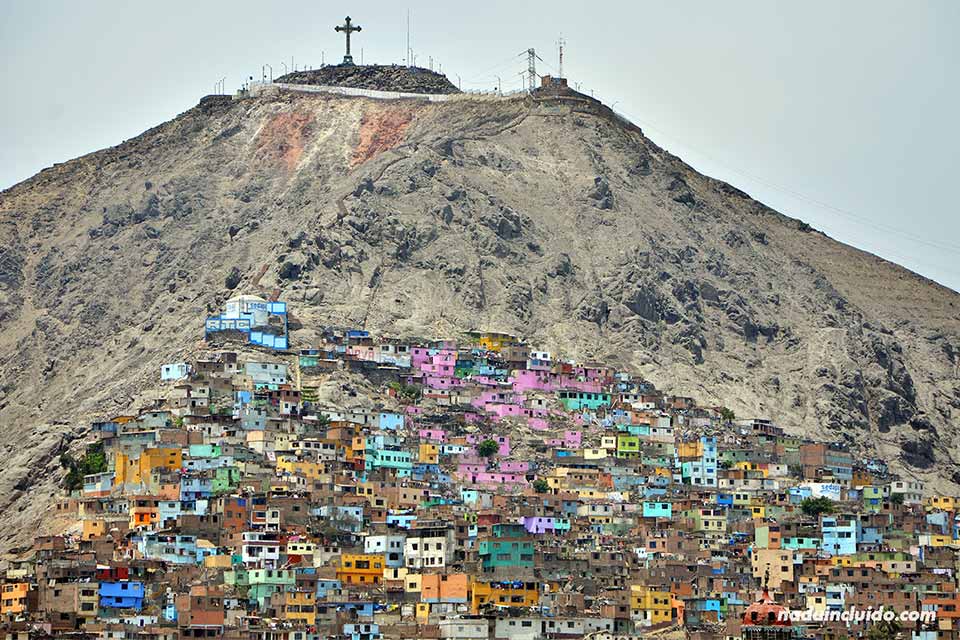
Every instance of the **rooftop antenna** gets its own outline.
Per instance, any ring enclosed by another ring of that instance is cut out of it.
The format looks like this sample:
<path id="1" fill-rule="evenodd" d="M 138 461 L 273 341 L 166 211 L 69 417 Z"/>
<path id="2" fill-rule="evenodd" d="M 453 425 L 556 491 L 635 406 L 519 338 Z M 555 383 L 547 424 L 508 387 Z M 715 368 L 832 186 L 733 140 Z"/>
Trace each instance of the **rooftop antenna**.
<path id="1" fill-rule="evenodd" d="M 412 66 L 411 58 L 410 37 L 410 10 L 408 7 L 407 14 L 407 38 L 406 55 L 407 67 Z"/>
<path id="2" fill-rule="evenodd" d="M 565 44 L 565 41 L 561 34 L 557 42 L 559 50 L 559 55 L 558 74 L 560 78 L 564 77 L 563 72 L 563 48 Z"/>

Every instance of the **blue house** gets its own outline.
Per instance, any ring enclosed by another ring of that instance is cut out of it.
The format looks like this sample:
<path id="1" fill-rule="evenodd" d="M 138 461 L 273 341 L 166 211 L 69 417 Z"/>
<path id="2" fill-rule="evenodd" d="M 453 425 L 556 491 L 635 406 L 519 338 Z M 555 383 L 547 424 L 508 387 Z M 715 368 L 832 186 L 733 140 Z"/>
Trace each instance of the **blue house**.
<path id="1" fill-rule="evenodd" d="M 98 591 L 101 608 L 108 608 L 131 609 L 138 611 L 142 609 L 144 597 L 144 585 L 140 582 L 101 582 Z"/>
<path id="2" fill-rule="evenodd" d="M 213 482 L 213 477 L 191 476 L 183 476 L 181 479 L 181 501 L 193 501 L 210 497 L 213 492 L 212 486 Z"/>
<path id="3" fill-rule="evenodd" d="M 857 552 L 857 522 L 854 518 L 823 517 L 821 526 L 823 537 L 823 550 L 833 555 L 851 555 Z"/>
<path id="4" fill-rule="evenodd" d="M 379 415 L 379 426 L 381 429 L 395 431 L 403 427 L 404 423 L 404 418 L 402 414 L 395 413 L 381 412 Z"/>
<path id="5" fill-rule="evenodd" d="M 327 597 L 328 593 L 341 590 L 342 585 L 340 580 L 324 579 L 317 580 L 317 597 L 318 599 Z"/>

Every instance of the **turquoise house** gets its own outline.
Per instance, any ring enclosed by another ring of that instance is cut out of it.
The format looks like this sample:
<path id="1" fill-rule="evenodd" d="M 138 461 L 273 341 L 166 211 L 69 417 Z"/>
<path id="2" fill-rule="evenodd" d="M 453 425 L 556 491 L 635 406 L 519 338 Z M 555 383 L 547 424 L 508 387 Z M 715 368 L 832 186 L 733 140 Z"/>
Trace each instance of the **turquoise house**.
<path id="1" fill-rule="evenodd" d="M 558 398 L 567 411 L 595 410 L 604 407 L 609 407 L 611 403 L 611 394 L 607 393 L 591 392 L 587 392 L 572 390 L 565 390 L 563 391 L 558 391 Z"/>
<path id="2" fill-rule="evenodd" d="M 650 502 L 646 501 L 642 503 L 642 512 L 644 518 L 672 518 L 672 503 L 666 502 Z"/>

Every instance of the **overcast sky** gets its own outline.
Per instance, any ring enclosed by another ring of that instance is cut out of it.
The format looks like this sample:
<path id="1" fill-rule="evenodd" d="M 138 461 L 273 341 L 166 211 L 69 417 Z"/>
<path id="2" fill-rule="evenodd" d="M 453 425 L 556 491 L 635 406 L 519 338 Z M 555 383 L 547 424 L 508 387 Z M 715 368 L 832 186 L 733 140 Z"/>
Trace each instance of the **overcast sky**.
<path id="1" fill-rule="evenodd" d="M 639 124 L 653 140 L 707 174 L 730 182 L 784 213 L 802 219 L 835 238 L 878 254 L 960 291 L 960 206 L 952 191 L 960 157 L 960 4 L 957 0 L 731 1 L 623 1 L 352 2 L 232 0 L 105 1 L 3 0 L 0 24 L 0 82 L 0 190 L 54 164 L 123 141 L 191 107 L 223 77 L 229 91 L 270 63 L 276 76 L 286 67 L 335 61 L 343 55 L 343 37 L 332 30 L 349 13 L 364 29 L 354 40 L 354 59 L 382 63 L 402 62 L 405 54 L 407 8 L 412 15 L 412 44 L 419 66 L 433 64 L 465 88 L 493 88 L 500 78 L 505 89 L 519 87 L 526 60 L 517 54 L 533 46 L 544 60 L 538 71 L 549 72 L 557 66 L 556 42 L 561 33 L 566 41 L 564 75 Z"/>

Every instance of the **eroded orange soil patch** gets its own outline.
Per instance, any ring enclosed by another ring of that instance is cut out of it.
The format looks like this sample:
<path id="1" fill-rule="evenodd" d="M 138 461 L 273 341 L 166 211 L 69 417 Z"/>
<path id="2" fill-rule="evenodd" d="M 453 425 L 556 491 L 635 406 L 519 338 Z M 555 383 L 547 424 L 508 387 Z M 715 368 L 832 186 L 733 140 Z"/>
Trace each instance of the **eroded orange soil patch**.
<path id="1" fill-rule="evenodd" d="M 285 112 L 274 115 L 260 131 L 256 140 L 257 158 L 263 161 L 273 162 L 281 164 L 288 170 L 294 169 L 300 161 L 313 119 L 312 114 L 300 112 Z"/>
<path id="2" fill-rule="evenodd" d="M 391 106 L 385 107 L 368 107 L 362 117 L 359 132 L 359 141 L 353 153 L 350 166 L 355 167 L 400 144 L 404 137 L 405 132 L 413 119 L 413 112 L 410 108 Z"/>

